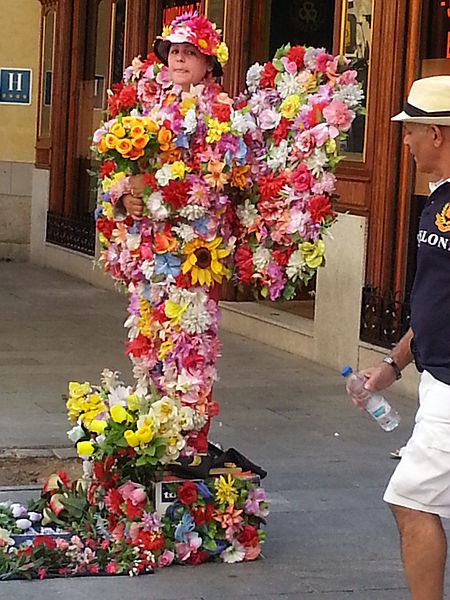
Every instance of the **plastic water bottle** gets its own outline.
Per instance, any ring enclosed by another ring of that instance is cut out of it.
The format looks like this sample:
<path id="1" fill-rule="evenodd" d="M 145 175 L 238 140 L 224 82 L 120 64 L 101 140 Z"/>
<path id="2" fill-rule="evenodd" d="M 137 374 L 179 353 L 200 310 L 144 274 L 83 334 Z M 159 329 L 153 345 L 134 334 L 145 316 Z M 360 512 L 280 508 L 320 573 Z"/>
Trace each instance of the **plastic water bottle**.
<path id="1" fill-rule="evenodd" d="M 363 402 L 366 401 L 365 410 L 375 419 L 382 429 L 386 431 L 392 431 L 397 427 L 400 421 L 400 417 L 397 411 L 393 409 L 384 397 L 380 394 L 373 394 L 364 388 L 366 378 L 362 375 L 358 373 L 354 373 L 350 366 L 345 366 L 341 372 L 342 376 L 346 378 L 349 384 L 348 387 L 351 393 L 356 397 L 360 398 Z"/>

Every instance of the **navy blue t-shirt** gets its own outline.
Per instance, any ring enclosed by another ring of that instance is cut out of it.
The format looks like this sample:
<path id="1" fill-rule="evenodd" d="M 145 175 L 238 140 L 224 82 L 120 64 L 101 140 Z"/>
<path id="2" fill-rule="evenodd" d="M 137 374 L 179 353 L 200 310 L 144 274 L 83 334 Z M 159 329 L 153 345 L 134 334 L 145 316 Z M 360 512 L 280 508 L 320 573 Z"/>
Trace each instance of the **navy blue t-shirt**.
<path id="1" fill-rule="evenodd" d="M 450 385 L 450 182 L 446 182 L 438 187 L 428 198 L 420 218 L 418 238 L 417 267 L 411 298 L 411 325 L 414 335 L 414 350 L 416 361 L 421 368 L 431 373 L 438 380 Z"/>

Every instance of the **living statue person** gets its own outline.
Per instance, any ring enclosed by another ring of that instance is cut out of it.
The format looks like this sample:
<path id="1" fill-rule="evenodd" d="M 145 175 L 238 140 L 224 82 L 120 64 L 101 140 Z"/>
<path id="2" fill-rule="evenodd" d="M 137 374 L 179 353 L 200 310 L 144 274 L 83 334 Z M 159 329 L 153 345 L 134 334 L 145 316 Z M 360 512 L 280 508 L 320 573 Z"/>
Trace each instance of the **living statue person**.
<path id="1" fill-rule="evenodd" d="M 404 142 L 409 148 L 418 170 L 430 176 L 430 193 L 420 219 L 418 238 L 417 267 L 411 298 L 411 328 L 383 361 L 361 372 L 367 379 L 365 387 L 372 392 L 383 390 L 401 376 L 401 371 L 414 359 L 421 374 L 419 389 L 419 405 L 412 434 L 384 494 L 384 499 L 389 505 L 397 523 L 400 535 L 402 558 L 412 600 L 442 600 L 447 544 L 441 518 L 450 518 L 450 76 L 435 76 L 414 81 L 403 112 L 392 118 L 404 125 Z M 353 396 L 354 403 L 363 408 L 363 400 Z"/>

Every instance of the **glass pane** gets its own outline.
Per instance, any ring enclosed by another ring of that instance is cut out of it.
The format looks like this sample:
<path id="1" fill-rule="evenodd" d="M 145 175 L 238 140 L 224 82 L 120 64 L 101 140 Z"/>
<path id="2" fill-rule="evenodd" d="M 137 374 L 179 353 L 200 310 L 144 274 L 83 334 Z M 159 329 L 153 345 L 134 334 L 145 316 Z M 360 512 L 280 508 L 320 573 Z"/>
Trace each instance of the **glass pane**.
<path id="1" fill-rule="evenodd" d="M 125 25 L 126 9 L 125 0 L 117 0 L 113 6 L 112 42 L 112 54 L 111 77 L 111 82 L 114 83 L 120 82 L 122 78 L 124 69 L 124 54 L 125 32 Z"/>
<path id="2" fill-rule="evenodd" d="M 220 29 L 224 30 L 224 20 L 225 4 L 225 0 L 207 0 L 206 5 L 206 15 L 208 19 L 215 23 Z"/>
<path id="3" fill-rule="evenodd" d="M 362 85 L 365 95 L 367 107 L 367 101 L 371 45 L 372 29 L 373 0 L 344 0 L 343 7 L 343 17 L 341 47 L 340 52 L 350 59 L 352 68 L 356 70 L 358 74 L 357 79 Z M 362 161 L 364 159 L 366 120 L 365 115 L 359 115 L 354 122 L 347 140 L 341 149 L 349 159 Z"/>
<path id="4" fill-rule="evenodd" d="M 40 129 L 39 134 L 41 138 L 50 136 L 50 125 L 51 95 L 53 62 L 54 30 L 55 24 L 55 12 L 53 8 L 45 14 L 43 27 L 42 68 L 41 97 Z"/>
<path id="5" fill-rule="evenodd" d="M 196 11 L 200 12 L 201 8 L 201 1 L 191 2 L 187 2 L 184 0 L 163 0 L 163 26 L 169 25 L 175 18 L 185 13 L 191 13 L 196 10 Z"/>

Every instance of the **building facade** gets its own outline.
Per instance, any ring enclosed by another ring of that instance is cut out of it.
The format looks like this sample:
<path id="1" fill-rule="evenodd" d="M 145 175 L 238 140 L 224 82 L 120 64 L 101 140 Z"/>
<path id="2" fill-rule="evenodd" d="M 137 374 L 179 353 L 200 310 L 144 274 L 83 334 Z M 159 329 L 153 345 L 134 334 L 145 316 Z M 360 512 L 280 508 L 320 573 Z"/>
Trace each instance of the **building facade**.
<path id="1" fill-rule="evenodd" d="M 385 352 L 408 327 L 408 298 L 414 273 L 417 223 L 429 183 L 415 172 L 408 150 L 402 146 L 400 125 L 390 122 L 390 116 L 400 111 L 412 81 L 421 76 L 450 73 L 450 0 L 204 0 L 193 2 L 174 0 L 23 0 L 7 3 L 0 48 L 2 64 L 1 124 L 4 142 L 0 150 L 0 258 L 24 259 L 73 274 L 97 285 L 110 286 L 109 280 L 91 266 L 97 250 L 93 214 L 96 198 L 90 179 L 91 159 L 88 139 L 104 115 L 107 88 L 121 79 L 123 69 L 136 54 L 146 55 L 164 24 L 183 11 L 197 9 L 220 25 L 231 53 L 223 84 L 232 96 L 244 88 L 246 68 L 252 63 L 266 61 L 282 43 L 290 42 L 321 47 L 348 56 L 366 93 L 366 116 L 358 117 L 344 151 L 347 157 L 339 167 L 337 211 L 341 214 L 327 249 L 327 266 L 321 270 L 311 290 L 289 305 L 254 303 L 228 289 L 223 304 L 223 326 L 337 368 L 350 361 L 355 366 L 369 362 L 376 353 Z M 14 99 L 29 82 L 29 96 Z M 412 372 L 404 385 L 412 389 L 416 382 Z"/>

